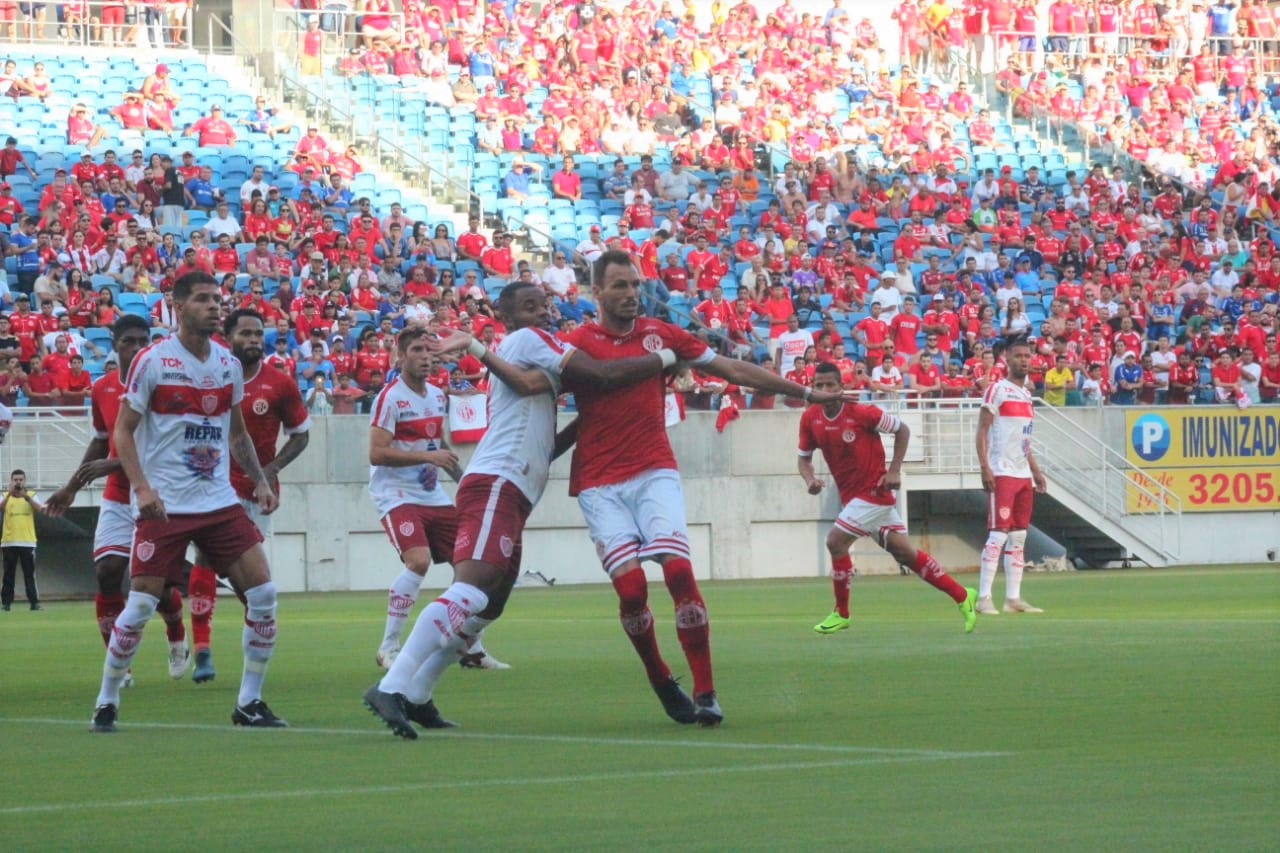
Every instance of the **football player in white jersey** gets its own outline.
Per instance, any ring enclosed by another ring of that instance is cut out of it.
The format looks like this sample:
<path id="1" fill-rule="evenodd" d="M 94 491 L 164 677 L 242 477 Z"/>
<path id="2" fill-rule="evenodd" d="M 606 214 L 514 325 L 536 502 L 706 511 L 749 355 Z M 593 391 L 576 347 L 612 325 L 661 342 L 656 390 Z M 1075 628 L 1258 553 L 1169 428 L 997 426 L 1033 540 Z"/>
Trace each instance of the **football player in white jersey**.
<path id="1" fill-rule="evenodd" d="M 999 614 L 992 601 L 992 585 L 1003 552 L 1006 580 L 1004 612 L 1038 613 L 1043 611 L 1021 599 L 1021 583 L 1025 564 L 1024 545 L 1032 514 L 1033 492 L 1045 493 L 1048 485 L 1032 454 L 1033 400 L 1025 386 L 1033 349 L 1024 336 L 1010 341 L 1004 350 L 1008 376 L 991 382 L 984 394 L 976 440 L 983 487 L 988 497 L 988 537 L 981 556 L 979 594 L 975 609 L 981 615 Z"/>

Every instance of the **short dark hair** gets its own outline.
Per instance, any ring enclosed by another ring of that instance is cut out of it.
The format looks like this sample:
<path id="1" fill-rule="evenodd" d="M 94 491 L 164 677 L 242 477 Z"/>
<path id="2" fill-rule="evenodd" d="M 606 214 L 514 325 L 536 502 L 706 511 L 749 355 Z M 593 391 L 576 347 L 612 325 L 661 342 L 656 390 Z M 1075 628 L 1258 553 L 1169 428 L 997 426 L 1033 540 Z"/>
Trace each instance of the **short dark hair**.
<path id="1" fill-rule="evenodd" d="M 257 320 L 265 326 L 265 320 L 261 313 L 251 308 L 239 308 L 230 313 L 224 321 L 223 326 L 223 333 L 226 338 L 230 338 L 240 319 L 247 317 Z"/>
<path id="2" fill-rule="evenodd" d="M 24 469 L 15 469 L 11 471 L 11 479 L 17 476 L 21 476 L 25 477 L 26 475 Z"/>
<path id="3" fill-rule="evenodd" d="M 834 375 L 839 382 L 840 376 L 840 369 L 832 362 L 820 362 L 815 366 L 814 375 L 815 380 L 820 375 Z"/>
<path id="4" fill-rule="evenodd" d="M 407 349 L 410 344 L 422 338 L 426 337 L 430 334 L 428 330 L 425 326 L 415 324 L 411 324 L 403 328 L 398 334 L 396 338 L 396 347 L 399 352 L 403 354 Z"/>
<path id="5" fill-rule="evenodd" d="M 124 314 L 112 325 L 111 334 L 113 342 L 118 341 L 131 330 L 141 330 L 149 335 L 151 328 L 147 320 L 140 316 L 133 314 Z"/>
<path id="6" fill-rule="evenodd" d="M 197 286 L 207 284 L 217 287 L 219 282 L 211 275 L 203 271 L 194 271 L 180 276 L 175 282 L 173 288 L 174 300 L 184 300 L 190 297 L 193 289 Z"/>
<path id="7" fill-rule="evenodd" d="M 602 253 L 592 265 L 591 282 L 593 286 L 599 286 L 603 284 L 605 270 L 611 265 L 634 266 L 635 262 L 630 253 L 617 249 L 610 249 Z"/>
<path id="8" fill-rule="evenodd" d="M 539 286 L 533 282 L 517 280 L 504 286 L 497 300 L 497 309 L 500 314 L 509 317 L 514 309 L 517 296 L 520 290 L 531 287 L 541 290 Z"/>
<path id="9" fill-rule="evenodd" d="M 1003 351 L 1008 351 L 1016 347 L 1022 347 L 1033 348 L 1030 339 L 1025 335 L 1014 335 L 1006 338 L 1004 342 Z"/>

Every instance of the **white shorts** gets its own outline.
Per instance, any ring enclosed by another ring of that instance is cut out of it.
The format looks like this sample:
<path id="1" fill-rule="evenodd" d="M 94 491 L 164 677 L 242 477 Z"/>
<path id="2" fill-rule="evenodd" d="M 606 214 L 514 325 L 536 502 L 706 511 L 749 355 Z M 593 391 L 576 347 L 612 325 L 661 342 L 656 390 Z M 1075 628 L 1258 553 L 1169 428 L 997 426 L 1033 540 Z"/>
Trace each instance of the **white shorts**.
<path id="1" fill-rule="evenodd" d="M 895 505 L 882 505 L 855 498 L 845 506 L 835 520 L 835 526 L 841 530 L 856 538 L 875 536 L 879 544 L 884 548 L 887 535 L 894 532 L 905 533 L 906 527 Z"/>
<path id="2" fill-rule="evenodd" d="M 107 556 L 118 556 L 128 559 L 131 554 L 135 525 L 132 508 L 129 504 L 102 500 L 94 537 L 93 550 L 93 557 L 95 561 Z"/>
<path id="3" fill-rule="evenodd" d="M 579 494 L 578 501 L 605 572 L 610 574 L 630 559 L 656 559 L 657 555 L 667 554 L 686 558 L 690 556 L 685 516 L 685 505 L 678 472 L 671 469 L 659 469 L 644 472 L 624 482 L 587 489 Z"/>

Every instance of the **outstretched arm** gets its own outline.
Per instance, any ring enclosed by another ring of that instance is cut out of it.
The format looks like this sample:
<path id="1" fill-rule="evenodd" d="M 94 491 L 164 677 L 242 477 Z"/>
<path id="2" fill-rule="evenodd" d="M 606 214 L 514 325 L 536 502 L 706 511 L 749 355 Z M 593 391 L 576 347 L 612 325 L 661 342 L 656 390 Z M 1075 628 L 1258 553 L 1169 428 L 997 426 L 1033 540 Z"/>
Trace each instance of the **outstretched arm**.
<path id="1" fill-rule="evenodd" d="M 96 437 L 91 440 L 82 457 L 81 463 L 64 486 L 51 495 L 46 506 L 46 514 L 53 516 L 60 516 L 69 508 L 79 490 L 95 479 L 120 468 L 118 459 L 108 459 L 109 449 L 109 439 Z"/>
<path id="2" fill-rule="evenodd" d="M 749 362 L 717 356 L 712 361 L 704 365 L 698 365 L 699 370 L 727 380 L 732 383 L 771 393 L 802 399 L 816 403 L 833 402 L 842 398 L 841 393 L 831 392 L 820 392 L 783 378 L 774 373 Z"/>

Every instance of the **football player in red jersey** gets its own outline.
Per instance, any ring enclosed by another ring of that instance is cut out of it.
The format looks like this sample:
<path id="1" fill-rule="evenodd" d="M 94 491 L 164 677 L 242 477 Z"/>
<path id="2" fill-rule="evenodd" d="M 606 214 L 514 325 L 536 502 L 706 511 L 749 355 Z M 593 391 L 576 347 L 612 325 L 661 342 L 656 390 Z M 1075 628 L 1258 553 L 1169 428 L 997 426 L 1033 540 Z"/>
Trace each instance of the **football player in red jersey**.
<path id="1" fill-rule="evenodd" d="M 859 537 L 872 536 L 896 561 L 954 599 L 964 619 L 966 633 L 972 631 L 976 623 L 975 605 L 977 591 L 963 587 L 945 572 L 931 555 L 914 547 L 896 507 L 896 490 L 901 486 L 901 467 L 910 439 L 910 430 L 899 418 L 874 406 L 842 401 L 838 399 L 806 409 L 800 422 L 798 470 L 812 496 L 820 493 L 826 484 L 816 476 L 812 457 L 815 450 L 821 450 L 844 505 L 825 541 L 831 558 L 836 609 L 813 629 L 820 634 L 832 634 L 850 626 L 849 595 L 853 566 L 850 548 Z M 839 372 L 832 364 L 819 364 L 812 384 L 816 392 L 835 392 L 841 388 Z M 893 455 L 887 467 L 880 433 L 894 434 Z"/>
<path id="2" fill-rule="evenodd" d="M 124 315 L 112 326 L 112 339 L 118 367 L 95 382 L 91 392 L 91 410 L 95 436 L 86 449 L 80 465 L 67 483 L 51 496 L 46 505 L 47 514 L 60 517 L 72 504 L 78 491 L 100 477 L 106 477 L 94 539 L 94 566 L 98 587 L 95 597 L 95 614 L 104 643 L 109 644 L 112 626 L 125 604 L 122 585 L 127 572 L 134 525 L 130 504 L 129 485 L 115 452 L 113 435 L 124 382 L 135 355 L 150 343 L 150 330 L 146 320 L 136 315 Z M 189 653 L 183 619 L 181 595 L 176 587 L 170 586 L 161 597 L 158 609 L 165 623 L 169 646 L 170 675 L 178 680 L 185 674 Z M 125 686 L 132 686 L 133 680 L 131 673 L 125 677 Z"/>
<path id="3" fill-rule="evenodd" d="M 680 481 L 664 424 L 664 383 L 657 377 L 614 390 L 573 385 L 579 418 L 562 434 L 557 446 L 576 441 L 570 478 L 570 494 L 577 496 L 597 552 L 620 600 L 620 619 L 668 715 L 678 722 L 715 726 L 723 719 L 713 683 L 707 611 L 693 574 Z M 625 252 L 607 251 L 592 266 L 592 291 L 599 310 L 598 322 L 576 329 L 569 341 L 591 357 L 609 360 L 669 349 L 702 372 L 765 392 L 825 402 L 841 399 L 839 384 L 821 395 L 755 365 L 718 356 L 706 344 L 679 327 L 639 315 L 640 277 L 633 258 Z M 677 633 L 694 677 L 693 703 L 674 681 L 658 649 L 642 560 L 658 561 L 675 605 Z"/>
<path id="4" fill-rule="evenodd" d="M 298 457 L 308 445 L 311 422 L 296 382 L 278 370 L 263 370 L 264 324 L 262 316 L 252 309 L 239 309 L 228 315 L 222 327 L 233 354 L 241 364 L 244 374 L 244 395 L 240 407 L 260 465 L 271 482 L 274 491 L 279 494 L 278 473 Z M 210 647 L 211 626 L 216 600 L 217 581 L 215 572 L 198 558 L 190 573 L 188 587 L 195 661 L 192 673 L 193 682 L 203 683 L 213 680 L 216 674 Z M 270 517 L 262 512 L 253 498 L 254 486 L 233 458 L 231 466 L 231 482 L 242 505 L 265 537 L 270 534 Z M 276 444 L 282 427 L 288 439 L 277 453 Z"/>

